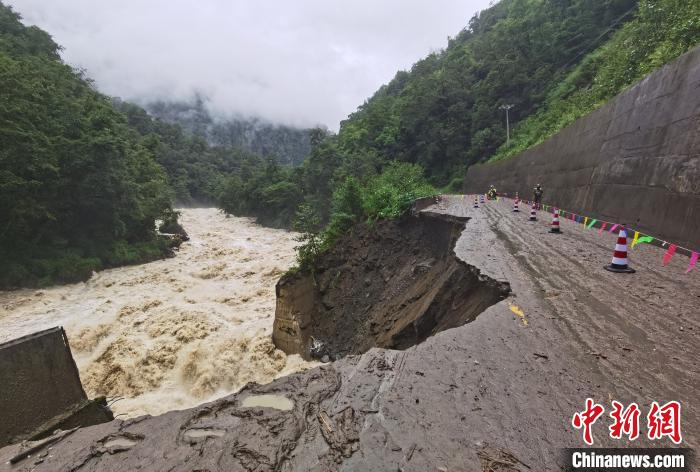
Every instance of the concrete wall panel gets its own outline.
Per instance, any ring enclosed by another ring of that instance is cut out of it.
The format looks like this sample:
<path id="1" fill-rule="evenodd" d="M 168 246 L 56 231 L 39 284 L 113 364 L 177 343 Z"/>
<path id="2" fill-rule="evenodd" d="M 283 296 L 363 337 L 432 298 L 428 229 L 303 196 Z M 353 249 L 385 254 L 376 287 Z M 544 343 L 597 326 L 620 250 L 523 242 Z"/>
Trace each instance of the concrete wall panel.
<path id="1" fill-rule="evenodd" d="M 508 160 L 470 167 L 465 178 L 465 193 L 484 193 L 492 183 L 502 192 L 519 192 L 522 198 L 530 198 L 535 184 L 540 182 L 545 189 L 544 202 L 595 218 L 627 224 L 632 228 L 696 250 L 700 249 L 700 48 L 696 48 L 643 80 L 597 110 L 578 120 L 548 140 Z"/>

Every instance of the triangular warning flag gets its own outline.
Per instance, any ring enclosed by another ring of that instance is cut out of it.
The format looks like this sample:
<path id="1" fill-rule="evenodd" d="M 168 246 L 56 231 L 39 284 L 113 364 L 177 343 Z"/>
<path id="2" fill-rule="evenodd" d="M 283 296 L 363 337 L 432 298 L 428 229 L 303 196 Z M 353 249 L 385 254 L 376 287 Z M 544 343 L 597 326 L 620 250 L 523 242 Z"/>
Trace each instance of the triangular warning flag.
<path id="1" fill-rule="evenodd" d="M 636 231 L 635 232 L 632 243 L 631 244 L 630 248 L 634 248 L 637 243 L 638 243 L 639 233 L 640 232 Z"/>
<path id="2" fill-rule="evenodd" d="M 668 264 L 675 253 L 677 249 L 677 245 L 673 244 L 671 244 L 663 257 L 663 264 L 664 266 Z"/>
<path id="3" fill-rule="evenodd" d="M 642 236 L 637 240 L 637 244 L 648 243 L 652 243 L 654 239 L 652 236 Z"/>
<path id="4" fill-rule="evenodd" d="M 603 232 L 606 228 L 607 227 L 607 223 L 603 223 L 599 231 L 599 235 L 603 233 Z"/>
<path id="5" fill-rule="evenodd" d="M 588 221 L 588 217 L 585 217 L 583 223 L 584 227 L 586 226 Z"/>
<path id="6" fill-rule="evenodd" d="M 692 254 L 688 267 L 685 272 L 688 273 L 696 266 L 698 259 L 700 255 L 698 252 L 693 251 Z"/>
<path id="7" fill-rule="evenodd" d="M 588 224 L 587 228 L 590 229 L 594 226 L 597 221 L 597 219 L 592 219 L 590 223 Z"/>

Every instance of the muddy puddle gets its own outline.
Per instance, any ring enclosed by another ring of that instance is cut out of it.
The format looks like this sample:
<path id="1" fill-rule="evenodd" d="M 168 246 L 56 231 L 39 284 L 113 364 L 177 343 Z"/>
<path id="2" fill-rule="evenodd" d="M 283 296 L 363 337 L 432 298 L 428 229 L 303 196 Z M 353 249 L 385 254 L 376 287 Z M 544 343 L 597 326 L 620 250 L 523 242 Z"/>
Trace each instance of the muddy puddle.
<path id="1" fill-rule="evenodd" d="M 242 402 L 241 406 L 245 408 L 253 408 L 257 407 L 266 408 L 272 408 L 287 411 L 291 410 L 295 404 L 292 401 L 285 397 L 280 395 L 266 394 L 262 395 L 252 395 L 245 398 Z"/>
<path id="2" fill-rule="evenodd" d="M 84 283 L 39 290 L 0 292 L 0 342 L 57 325 L 65 326 L 84 386 L 90 397 L 101 394 L 117 400 L 112 406 L 115 413 L 130 416 L 161 413 L 173 409 L 187 408 L 238 390 L 248 382 L 266 383 L 278 377 L 313 366 L 295 355 L 287 356 L 271 343 L 275 304 L 275 284 L 280 275 L 294 263 L 294 233 L 257 226 L 247 218 L 226 217 L 214 209 L 184 209 L 181 220 L 192 240 L 183 244 L 176 258 L 141 265 L 102 271 Z"/>

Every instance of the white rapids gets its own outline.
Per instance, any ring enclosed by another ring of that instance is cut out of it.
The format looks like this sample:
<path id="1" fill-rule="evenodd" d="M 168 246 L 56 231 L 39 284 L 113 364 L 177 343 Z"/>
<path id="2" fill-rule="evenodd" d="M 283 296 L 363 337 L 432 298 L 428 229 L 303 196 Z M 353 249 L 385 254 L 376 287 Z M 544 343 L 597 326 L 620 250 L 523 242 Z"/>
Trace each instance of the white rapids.
<path id="1" fill-rule="evenodd" d="M 87 282 L 38 290 L 0 291 L 0 342 L 58 325 L 64 326 L 88 396 L 104 395 L 120 399 L 113 404 L 114 413 L 131 417 L 143 414 L 159 414 L 169 410 L 187 408 L 236 391 L 249 382 L 265 383 L 284 375 L 313 367 L 298 356 L 287 356 L 271 343 L 275 303 L 275 284 L 281 274 L 294 263 L 294 233 L 262 227 L 247 218 L 226 217 L 215 209 L 182 209 L 181 222 L 192 240 L 183 244 L 175 258 L 103 271 L 92 276 Z"/>

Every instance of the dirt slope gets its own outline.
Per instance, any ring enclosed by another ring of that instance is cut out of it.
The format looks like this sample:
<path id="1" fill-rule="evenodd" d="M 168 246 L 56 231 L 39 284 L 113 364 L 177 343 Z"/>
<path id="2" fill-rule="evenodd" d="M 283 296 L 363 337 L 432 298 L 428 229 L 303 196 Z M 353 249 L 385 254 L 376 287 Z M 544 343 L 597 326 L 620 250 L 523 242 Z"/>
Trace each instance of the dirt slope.
<path id="1" fill-rule="evenodd" d="M 403 352 L 375 348 L 360 356 L 351 356 L 308 372 L 279 379 L 263 387 L 253 386 L 209 405 L 156 417 L 114 422 L 81 430 L 59 441 L 39 465 L 35 455 L 9 470 L 136 470 L 259 470 L 481 471 L 488 459 L 510 454 L 521 462 L 505 470 L 547 471 L 560 469 L 559 447 L 582 445 L 581 435 L 570 426 L 572 413 L 583 409 L 585 398 L 591 396 L 609 408 L 609 399 L 639 403 L 645 413 L 651 401 L 679 400 L 683 405 L 682 430 L 686 447 L 700 447 L 700 417 L 697 401 L 700 318 L 700 278 L 698 273 L 682 274 L 688 259 L 675 258 L 667 268 L 660 265 L 662 249 L 642 245 L 631 252 L 631 262 L 639 272 L 633 275 L 620 275 L 601 270 L 610 258 L 615 239 L 564 222 L 562 235 L 548 235 L 547 221 L 528 222 L 525 213 L 511 214 L 508 202 L 490 203 L 476 211 L 455 197 L 444 211 L 471 217 L 456 247 L 457 255 L 492 279 L 511 282 L 512 296 L 492 306 L 467 325 L 444 331 Z M 243 407 L 242 402 L 250 394 L 278 392 L 295 402 L 291 410 Z M 607 421 L 599 421 L 593 430 L 597 446 L 622 445 L 607 437 Z M 0 465 L 19 451 L 19 445 L 0 450 Z M 653 445 L 670 445 L 667 439 Z M 641 438 L 634 445 L 649 444 Z"/>
<path id="2" fill-rule="evenodd" d="M 377 221 L 374 225 L 358 225 L 351 233 L 346 235 L 329 251 L 322 255 L 313 273 L 296 273 L 282 277 L 276 286 L 277 300 L 273 337 L 276 346 L 289 354 L 301 354 L 304 358 L 338 359 L 348 354 L 361 354 L 373 347 L 405 349 L 421 342 L 435 333 L 471 322 L 486 308 L 504 298 L 509 292 L 508 284 L 499 282 L 482 275 L 479 270 L 456 257 L 453 250 L 468 218 L 458 218 L 424 212 L 398 220 Z"/>

